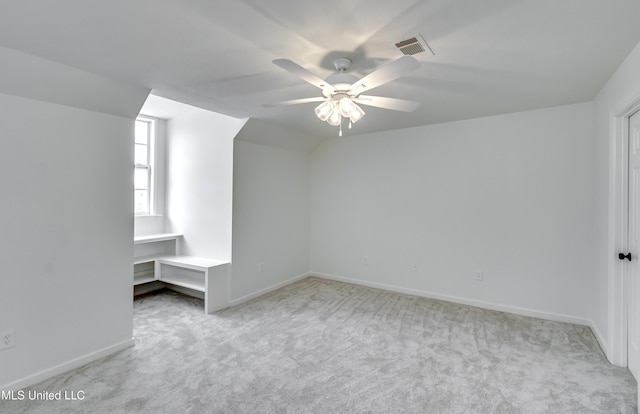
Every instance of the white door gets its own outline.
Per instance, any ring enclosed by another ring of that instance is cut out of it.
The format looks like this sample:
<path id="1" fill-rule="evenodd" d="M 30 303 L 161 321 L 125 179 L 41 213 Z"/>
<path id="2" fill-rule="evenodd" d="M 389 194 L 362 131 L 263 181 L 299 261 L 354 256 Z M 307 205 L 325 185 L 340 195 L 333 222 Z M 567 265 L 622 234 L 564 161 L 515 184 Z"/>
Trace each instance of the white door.
<path id="1" fill-rule="evenodd" d="M 632 259 L 628 264 L 628 288 L 627 292 L 628 312 L 628 367 L 636 379 L 640 381 L 640 259 L 639 255 L 640 251 L 640 110 L 629 117 L 629 233 L 629 244 L 628 249 Z"/>

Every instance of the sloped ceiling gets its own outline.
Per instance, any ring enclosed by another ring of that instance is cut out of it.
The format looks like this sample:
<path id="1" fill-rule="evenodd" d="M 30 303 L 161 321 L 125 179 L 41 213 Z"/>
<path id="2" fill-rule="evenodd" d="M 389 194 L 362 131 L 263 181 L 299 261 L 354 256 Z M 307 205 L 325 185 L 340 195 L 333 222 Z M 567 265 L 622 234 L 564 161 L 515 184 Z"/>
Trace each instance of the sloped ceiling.
<path id="1" fill-rule="evenodd" d="M 353 60 L 352 73 L 360 77 L 401 56 L 392 44 L 420 32 L 436 53 L 416 55 L 422 67 L 405 77 L 372 90 L 371 94 L 420 101 L 420 107 L 411 114 L 366 107 L 367 115 L 347 133 L 354 134 L 430 124 L 591 100 L 640 39 L 640 0 L 394 0 L 326 0 L 322 1 L 260 0 L 213 1 L 209 0 L 25 0 L 3 3 L 0 14 L 0 45 L 142 87 L 151 88 L 155 94 L 239 118 L 250 117 L 279 127 L 300 130 L 302 138 L 335 136 L 337 130 L 314 117 L 314 103 L 267 109 L 260 104 L 319 95 L 320 91 L 270 63 L 275 58 L 289 58 L 323 78 L 333 73 L 333 59 L 347 56 Z"/>

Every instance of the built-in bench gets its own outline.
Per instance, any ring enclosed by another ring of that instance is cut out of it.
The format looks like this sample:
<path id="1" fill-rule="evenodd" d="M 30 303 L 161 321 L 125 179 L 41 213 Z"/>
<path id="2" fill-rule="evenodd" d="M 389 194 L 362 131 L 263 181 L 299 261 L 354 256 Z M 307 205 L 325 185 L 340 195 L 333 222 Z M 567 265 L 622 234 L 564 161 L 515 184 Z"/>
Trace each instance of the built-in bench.
<path id="1" fill-rule="evenodd" d="M 190 256 L 179 256 L 175 254 L 177 241 L 183 235 L 172 233 L 138 237 L 134 238 L 134 287 L 153 283 L 168 287 L 203 299 L 206 314 L 226 307 L 228 303 L 229 275 L 230 263 L 226 261 Z"/>

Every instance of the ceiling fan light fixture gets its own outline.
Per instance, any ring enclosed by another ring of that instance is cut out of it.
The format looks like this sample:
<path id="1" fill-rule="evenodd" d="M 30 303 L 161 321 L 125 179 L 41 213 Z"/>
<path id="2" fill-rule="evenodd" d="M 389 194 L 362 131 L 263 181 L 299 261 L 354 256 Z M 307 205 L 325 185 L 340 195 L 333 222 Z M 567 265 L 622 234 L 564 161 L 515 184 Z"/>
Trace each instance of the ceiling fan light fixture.
<path id="1" fill-rule="evenodd" d="M 315 108 L 315 113 L 318 118 L 323 121 L 327 121 L 327 120 L 334 111 L 335 107 L 335 102 L 334 104 L 333 100 L 329 99 L 329 100 L 323 102 Z"/>
<path id="2" fill-rule="evenodd" d="M 316 107 L 315 112 L 319 119 L 326 122 L 330 125 L 335 126 L 341 126 L 343 119 L 350 119 L 349 128 L 363 117 L 365 114 L 364 110 L 354 102 L 350 96 L 344 96 L 340 98 L 334 96 Z"/>

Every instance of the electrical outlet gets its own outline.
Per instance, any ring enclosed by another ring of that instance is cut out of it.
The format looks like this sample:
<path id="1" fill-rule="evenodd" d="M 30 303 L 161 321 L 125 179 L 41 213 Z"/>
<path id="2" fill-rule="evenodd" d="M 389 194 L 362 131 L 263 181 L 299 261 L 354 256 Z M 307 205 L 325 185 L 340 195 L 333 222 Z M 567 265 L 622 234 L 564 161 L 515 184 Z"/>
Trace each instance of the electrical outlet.
<path id="1" fill-rule="evenodd" d="M 260 273 L 264 272 L 264 263 L 259 263 L 258 269 Z"/>
<path id="2" fill-rule="evenodd" d="M 419 270 L 419 264 L 416 263 L 412 265 L 412 269 L 414 272 L 418 272 Z"/>
<path id="3" fill-rule="evenodd" d="M 11 331 L 7 331 L 0 333 L 0 349 L 4 349 L 12 347 L 15 345 L 15 331 L 13 330 L 9 330 Z"/>
<path id="4" fill-rule="evenodd" d="M 364 265 L 368 265 L 369 263 L 369 258 L 367 256 L 363 256 L 362 260 L 362 264 Z"/>
<path id="5" fill-rule="evenodd" d="M 477 270 L 474 277 L 476 281 L 483 281 L 483 271 L 479 270 Z"/>

